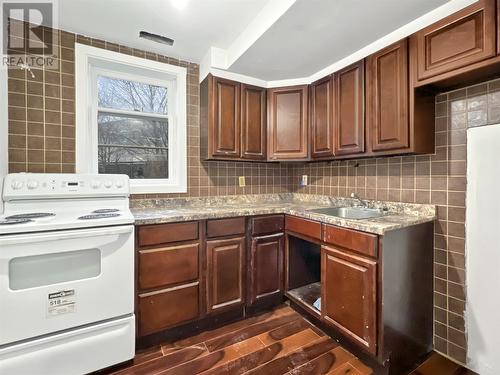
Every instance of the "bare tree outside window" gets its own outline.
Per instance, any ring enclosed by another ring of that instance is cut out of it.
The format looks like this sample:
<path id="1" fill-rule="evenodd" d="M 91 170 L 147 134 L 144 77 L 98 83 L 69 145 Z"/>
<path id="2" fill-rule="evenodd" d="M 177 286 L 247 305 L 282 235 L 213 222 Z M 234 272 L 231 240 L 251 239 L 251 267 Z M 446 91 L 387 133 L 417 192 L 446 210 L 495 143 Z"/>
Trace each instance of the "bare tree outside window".
<path id="1" fill-rule="evenodd" d="M 167 88 L 121 79 L 99 76 L 97 81 L 98 87 L 98 161 L 99 173 L 117 173 L 126 174 L 133 179 L 169 178 L 168 163 L 168 95 Z"/>

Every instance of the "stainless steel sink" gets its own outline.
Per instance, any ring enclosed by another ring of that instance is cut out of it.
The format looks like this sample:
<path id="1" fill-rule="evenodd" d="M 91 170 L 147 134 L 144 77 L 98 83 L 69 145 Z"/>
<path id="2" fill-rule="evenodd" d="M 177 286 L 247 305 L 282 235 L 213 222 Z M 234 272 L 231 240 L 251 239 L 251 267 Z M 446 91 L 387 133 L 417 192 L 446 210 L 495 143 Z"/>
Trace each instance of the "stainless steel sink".
<path id="1" fill-rule="evenodd" d="M 328 207 L 327 208 L 313 209 L 308 211 L 311 212 L 332 216 L 348 219 L 366 219 L 380 217 L 384 215 L 384 211 L 377 209 L 373 209 L 361 207 Z"/>

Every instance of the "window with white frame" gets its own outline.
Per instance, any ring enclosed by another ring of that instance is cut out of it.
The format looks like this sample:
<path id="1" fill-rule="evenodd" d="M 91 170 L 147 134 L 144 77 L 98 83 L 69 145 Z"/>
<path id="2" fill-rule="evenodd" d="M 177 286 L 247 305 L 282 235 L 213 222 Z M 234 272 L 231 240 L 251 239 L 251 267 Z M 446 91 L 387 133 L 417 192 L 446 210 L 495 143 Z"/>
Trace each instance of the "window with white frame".
<path id="1" fill-rule="evenodd" d="M 185 68 L 143 59 L 114 52 L 78 44 L 76 50 L 76 79 L 77 137 L 76 141 L 77 161 L 77 173 L 97 173 L 126 174 L 130 176 L 131 193 L 162 193 L 185 192 L 187 187 L 186 178 L 187 163 L 186 150 L 186 73 Z"/>

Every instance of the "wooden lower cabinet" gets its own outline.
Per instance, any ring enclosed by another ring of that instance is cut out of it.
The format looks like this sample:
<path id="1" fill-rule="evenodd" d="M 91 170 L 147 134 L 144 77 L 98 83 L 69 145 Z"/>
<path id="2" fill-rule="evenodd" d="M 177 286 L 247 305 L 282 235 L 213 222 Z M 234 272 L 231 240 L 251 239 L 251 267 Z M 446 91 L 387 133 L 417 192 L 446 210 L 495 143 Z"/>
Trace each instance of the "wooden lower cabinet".
<path id="1" fill-rule="evenodd" d="M 245 237 L 237 237 L 237 238 L 209 240 L 206 247 L 207 253 L 207 313 L 212 313 L 220 311 L 225 311 L 240 306 L 244 303 L 244 295 Z"/>
<path id="2" fill-rule="evenodd" d="M 195 282 L 187 285 L 147 293 L 139 294 L 138 299 L 138 336 L 145 336 L 151 334 L 197 319 L 200 315 L 199 300 L 199 283 Z"/>
<path id="3" fill-rule="evenodd" d="M 325 322 L 333 326 L 355 342 L 371 353 L 376 354 L 376 343 L 377 331 L 376 327 L 377 305 L 376 293 L 377 287 L 377 266 L 376 261 L 351 254 L 331 247 L 323 246 L 321 255 L 322 293 L 321 315 Z"/>
<path id="4" fill-rule="evenodd" d="M 249 271 L 250 275 L 249 280 L 249 304 L 253 304 L 263 299 L 278 296 L 283 294 L 283 278 L 284 262 L 283 258 L 284 246 L 284 233 L 277 233 L 275 234 L 257 237 L 252 238 Z"/>

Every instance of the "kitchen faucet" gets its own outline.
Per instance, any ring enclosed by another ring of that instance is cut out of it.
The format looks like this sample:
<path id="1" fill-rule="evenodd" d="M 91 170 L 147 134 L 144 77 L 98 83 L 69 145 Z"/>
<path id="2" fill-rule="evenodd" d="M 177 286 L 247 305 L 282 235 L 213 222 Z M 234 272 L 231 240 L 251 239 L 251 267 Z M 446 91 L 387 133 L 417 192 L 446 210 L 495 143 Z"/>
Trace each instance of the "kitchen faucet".
<path id="1" fill-rule="evenodd" d="M 350 196 L 352 196 L 350 197 L 356 199 L 362 204 L 360 205 L 366 208 L 368 208 L 368 204 L 361 199 L 358 195 L 353 192 L 352 192 Z"/>

